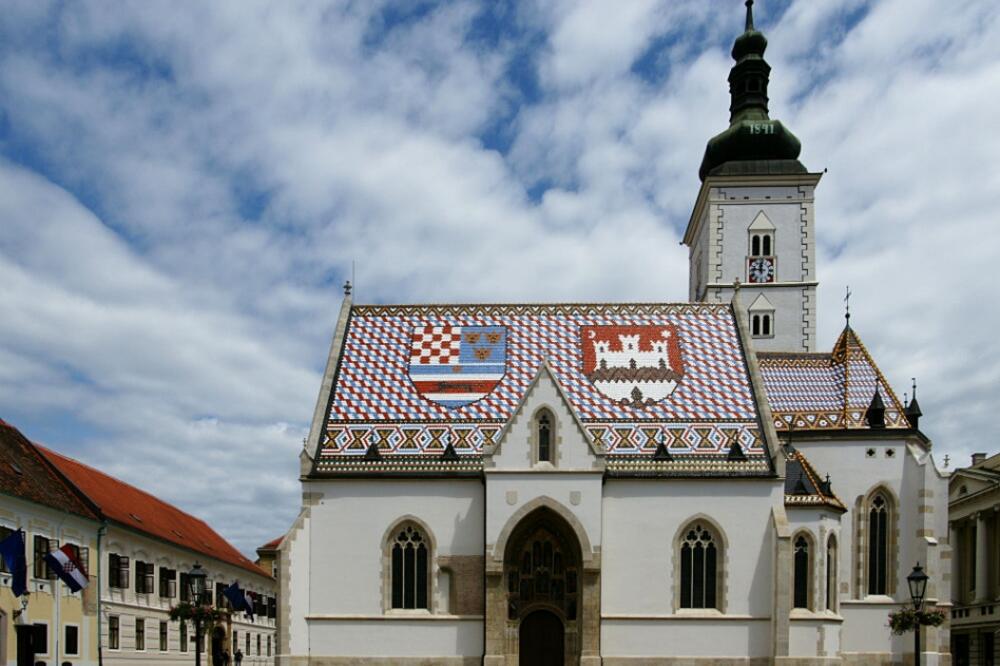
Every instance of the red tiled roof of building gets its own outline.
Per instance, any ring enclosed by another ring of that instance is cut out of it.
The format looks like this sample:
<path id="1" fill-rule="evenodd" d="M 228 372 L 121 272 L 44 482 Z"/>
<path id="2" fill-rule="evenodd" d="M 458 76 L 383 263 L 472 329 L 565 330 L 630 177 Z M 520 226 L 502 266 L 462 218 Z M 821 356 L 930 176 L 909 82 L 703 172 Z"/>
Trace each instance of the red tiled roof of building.
<path id="1" fill-rule="evenodd" d="M 97 521 L 99 517 L 54 470 L 35 445 L 13 426 L 0 419 L 0 484 L 0 493 L 20 498 L 59 510 L 68 512 Z"/>
<path id="2" fill-rule="evenodd" d="M 270 578 L 269 574 L 248 559 L 203 521 L 146 492 L 73 459 L 43 447 L 38 447 L 56 467 L 110 520 L 132 529 L 175 544 L 182 547 L 242 568 L 255 574 Z"/>
<path id="3" fill-rule="evenodd" d="M 258 551 L 265 550 L 276 550 L 280 545 L 283 541 L 285 535 L 281 535 L 264 544 L 257 549 Z"/>

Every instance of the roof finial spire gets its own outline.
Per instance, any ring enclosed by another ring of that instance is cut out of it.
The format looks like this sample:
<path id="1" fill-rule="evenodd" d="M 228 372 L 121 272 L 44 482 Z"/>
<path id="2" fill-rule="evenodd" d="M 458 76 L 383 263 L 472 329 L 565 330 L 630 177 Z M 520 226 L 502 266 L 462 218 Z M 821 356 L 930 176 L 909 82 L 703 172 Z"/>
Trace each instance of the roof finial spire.
<path id="1" fill-rule="evenodd" d="M 852 294 L 848 284 L 846 288 L 846 292 L 844 300 L 845 304 L 845 316 L 846 326 L 850 327 L 849 326 L 850 314 L 850 298 Z"/>
<path id="2" fill-rule="evenodd" d="M 917 382 L 914 376 L 912 379 L 911 377 L 912 385 L 912 395 L 913 399 L 916 399 L 917 386 Z"/>
<path id="3" fill-rule="evenodd" d="M 347 280 L 344 285 L 344 288 L 343 286 L 345 296 L 350 296 L 353 287 L 351 281 Z"/>
<path id="4" fill-rule="evenodd" d="M 746 0 L 745 4 L 747 9 L 746 16 L 746 21 L 745 30 L 749 32 L 754 29 L 752 9 L 753 4 L 753 0 Z"/>

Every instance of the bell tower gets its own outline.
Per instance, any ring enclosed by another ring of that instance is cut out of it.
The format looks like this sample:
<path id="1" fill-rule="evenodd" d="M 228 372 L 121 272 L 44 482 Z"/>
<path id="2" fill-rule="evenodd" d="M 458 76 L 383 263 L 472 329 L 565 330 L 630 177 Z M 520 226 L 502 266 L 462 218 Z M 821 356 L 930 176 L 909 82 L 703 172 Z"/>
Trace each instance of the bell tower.
<path id="1" fill-rule="evenodd" d="M 769 117 L 767 92 L 770 68 L 763 56 L 767 45 L 766 37 L 753 26 L 752 0 L 746 0 L 746 29 L 735 41 L 731 53 L 735 63 L 728 78 L 731 98 L 729 128 L 709 140 L 699 171 L 702 184 L 683 239 L 690 251 L 689 300 L 708 302 L 730 302 L 737 279 L 741 284 L 740 299 L 746 313 L 754 348 L 761 351 L 814 351 L 816 331 L 816 290 L 814 192 L 822 174 L 809 172 L 799 160 L 800 141 L 778 120 Z"/>

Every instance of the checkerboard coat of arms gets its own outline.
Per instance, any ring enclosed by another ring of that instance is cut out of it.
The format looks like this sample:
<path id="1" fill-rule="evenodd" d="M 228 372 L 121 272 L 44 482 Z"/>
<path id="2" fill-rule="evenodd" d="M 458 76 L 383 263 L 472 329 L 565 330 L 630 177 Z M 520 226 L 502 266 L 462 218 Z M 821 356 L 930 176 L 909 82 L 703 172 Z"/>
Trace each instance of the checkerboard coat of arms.
<path id="1" fill-rule="evenodd" d="M 624 406 L 643 407 L 666 398 L 673 392 L 683 377 L 683 366 L 676 329 L 671 325 L 617 325 L 613 326 L 582 326 L 580 332 L 583 361 L 583 373 L 600 393 Z"/>
<path id="2" fill-rule="evenodd" d="M 504 377 L 506 369 L 507 332 L 504 326 L 458 326 L 443 325 L 415 327 L 412 332 L 408 377 L 422 397 L 450 408 L 456 408 L 478 401 L 492 392 Z"/>

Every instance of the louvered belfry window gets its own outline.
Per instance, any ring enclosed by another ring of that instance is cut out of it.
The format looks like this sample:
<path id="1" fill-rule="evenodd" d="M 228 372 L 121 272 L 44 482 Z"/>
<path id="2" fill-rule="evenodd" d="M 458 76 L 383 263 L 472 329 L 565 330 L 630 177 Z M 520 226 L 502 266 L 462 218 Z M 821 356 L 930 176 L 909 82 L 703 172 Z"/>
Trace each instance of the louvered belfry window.
<path id="1" fill-rule="evenodd" d="M 687 532 L 681 544 L 681 585 L 680 604 L 681 608 L 717 608 L 716 586 L 717 576 L 717 560 L 718 550 L 712 533 L 701 524 L 694 524 Z"/>
<path id="2" fill-rule="evenodd" d="M 418 529 L 412 526 L 405 526 L 397 532 L 392 544 L 391 553 L 392 609 L 428 609 L 428 575 L 429 549 L 426 538 Z"/>
<path id="3" fill-rule="evenodd" d="M 809 550 L 809 541 L 803 536 L 799 536 L 794 543 L 794 583 L 793 587 L 794 601 L 793 607 L 807 609 L 809 606 L 808 602 L 809 572 L 810 557 Z"/>
<path id="4" fill-rule="evenodd" d="M 889 509 L 888 504 L 882 495 L 876 495 L 872 501 L 869 513 L 868 572 L 868 594 L 884 595 L 888 593 L 887 575 L 888 571 L 889 521 Z"/>

